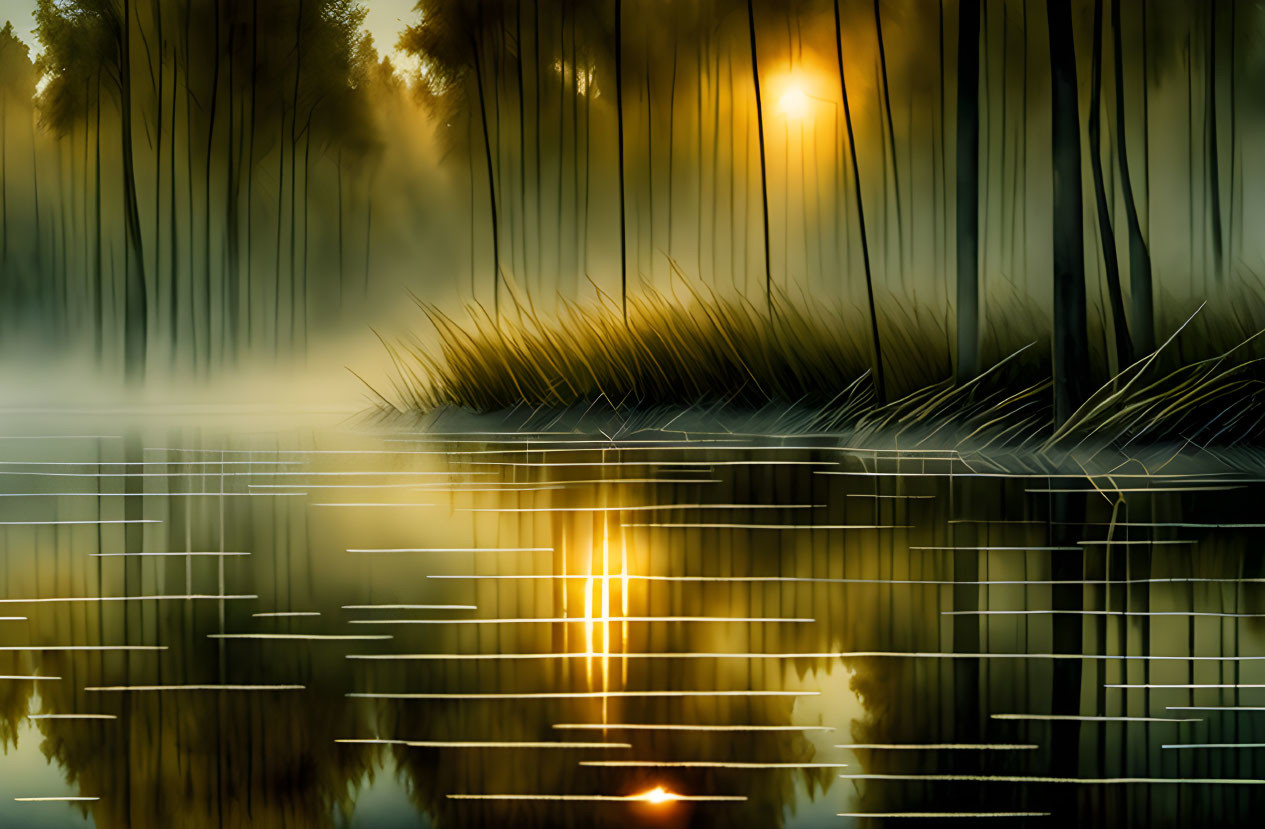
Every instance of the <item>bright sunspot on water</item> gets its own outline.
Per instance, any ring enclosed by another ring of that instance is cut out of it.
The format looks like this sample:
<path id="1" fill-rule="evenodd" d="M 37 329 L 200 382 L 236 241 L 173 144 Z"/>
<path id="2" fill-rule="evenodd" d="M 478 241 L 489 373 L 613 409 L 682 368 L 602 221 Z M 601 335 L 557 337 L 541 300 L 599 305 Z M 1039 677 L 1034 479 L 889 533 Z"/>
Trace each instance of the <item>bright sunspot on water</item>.
<path id="1" fill-rule="evenodd" d="M 662 786 L 658 786 L 636 797 L 652 804 L 661 804 L 674 801 L 679 797 L 674 793 L 665 790 Z"/>

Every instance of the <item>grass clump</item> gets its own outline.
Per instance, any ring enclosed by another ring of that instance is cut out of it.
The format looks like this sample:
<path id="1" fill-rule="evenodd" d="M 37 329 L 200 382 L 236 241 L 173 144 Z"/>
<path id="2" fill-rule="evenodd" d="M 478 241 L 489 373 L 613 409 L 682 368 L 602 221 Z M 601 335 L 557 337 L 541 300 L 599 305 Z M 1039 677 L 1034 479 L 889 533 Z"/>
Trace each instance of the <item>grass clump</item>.
<path id="1" fill-rule="evenodd" d="M 470 411 L 600 409 L 647 423 L 647 413 L 699 408 L 739 412 L 777 408 L 790 414 L 778 416 L 779 430 L 906 436 L 986 446 L 1126 445 L 1140 440 L 1227 443 L 1255 442 L 1265 435 L 1265 356 L 1254 334 L 1212 355 L 1217 339 L 1252 325 L 1237 304 L 1231 321 L 1207 315 L 1186 320 L 1160 349 L 1129 367 L 1111 366 L 1108 336 L 1098 329 L 1090 355 L 1101 387 L 1057 430 L 1053 422 L 1047 319 L 1016 297 L 996 318 L 1007 321 L 984 332 L 984 347 L 994 365 L 969 383 L 952 382 L 951 321 L 897 302 L 881 303 L 881 339 L 890 400 L 876 400 L 870 379 L 873 356 L 865 310 L 778 295 L 773 310 L 685 286 L 681 297 L 649 289 L 629 298 L 626 324 L 619 304 L 606 295 L 590 306 L 564 301 L 556 313 L 541 316 L 530 302 L 517 299 L 497 324 L 481 306 L 471 306 L 466 324 L 418 300 L 437 336 L 430 344 L 417 337 L 385 344 L 396 369 L 391 393 L 376 395 L 383 411 L 423 413 L 452 406 Z"/>

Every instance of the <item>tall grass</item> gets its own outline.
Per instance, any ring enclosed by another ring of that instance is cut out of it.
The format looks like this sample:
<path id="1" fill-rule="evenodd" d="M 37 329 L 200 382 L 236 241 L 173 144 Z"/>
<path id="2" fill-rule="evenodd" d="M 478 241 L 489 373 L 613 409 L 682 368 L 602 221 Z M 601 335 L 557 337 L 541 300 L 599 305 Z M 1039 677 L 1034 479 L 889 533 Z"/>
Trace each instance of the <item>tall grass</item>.
<path id="1" fill-rule="evenodd" d="M 1122 444 L 1140 440 L 1236 443 L 1265 435 L 1265 349 L 1255 333 L 1265 327 L 1265 309 L 1254 293 L 1167 325 L 1174 334 L 1160 349 L 1131 366 L 1115 366 L 1108 332 L 1092 327 L 1091 357 L 1100 389 L 1058 430 L 1052 422 L 1048 319 L 1019 296 L 989 298 L 993 324 L 984 331 L 983 355 L 992 366 L 967 384 L 952 382 L 952 319 L 945 313 L 888 298 L 880 303 L 883 361 L 893 402 L 877 406 L 869 377 L 873 360 L 865 310 L 775 293 L 773 310 L 682 284 L 677 296 L 650 289 L 629 298 L 626 326 L 619 303 L 602 294 L 595 304 L 563 302 L 556 314 L 540 315 L 530 301 L 517 296 L 499 324 L 480 306 L 471 306 L 464 324 L 425 302 L 417 302 L 436 333 L 430 344 L 417 334 L 401 342 L 383 342 L 396 368 L 390 392 L 375 393 L 383 411 L 422 413 L 451 406 L 483 413 L 520 407 L 549 410 L 602 407 L 621 413 L 702 407 L 749 411 L 774 406 L 796 412 L 785 423 L 801 430 L 932 436 L 982 445 L 1074 445 L 1087 441 Z"/>

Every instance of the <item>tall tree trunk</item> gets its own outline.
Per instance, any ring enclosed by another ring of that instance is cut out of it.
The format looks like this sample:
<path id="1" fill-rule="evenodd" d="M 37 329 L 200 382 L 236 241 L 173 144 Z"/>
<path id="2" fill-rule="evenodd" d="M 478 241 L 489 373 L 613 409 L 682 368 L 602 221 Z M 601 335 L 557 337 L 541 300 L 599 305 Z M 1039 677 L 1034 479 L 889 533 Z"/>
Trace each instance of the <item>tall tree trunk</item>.
<path id="1" fill-rule="evenodd" d="M 255 162 L 255 149 L 257 116 L 258 60 L 259 0 L 252 0 L 251 17 L 251 74 L 250 83 L 249 138 L 246 162 L 246 237 L 245 276 L 244 290 L 246 299 L 245 306 L 245 338 L 248 349 L 253 341 L 253 326 L 252 311 L 254 303 L 253 288 L 253 205 L 254 201 L 253 178 Z"/>
<path id="2" fill-rule="evenodd" d="M 1214 263 L 1214 277 L 1220 279 L 1224 276 L 1223 235 L 1220 188 L 1220 168 L 1218 156 L 1216 65 L 1217 61 L 1216 30 L 1217 25 L 1216 2 L 1207 2 L 1207 13 L 1208 47 L 1205 58 L 1205 111 L 1207 176 Z"/>
<path id="3" fill-rule="evenodd" d="M 624 322 L 627 326 L 627 273 L 625 183 L 624 156 L 624 125 L 622 67 L 622 0 L 614 0 L 615 25 L 614 30 L 615 48 L 617 120 L 617 142 L 619 193 L 621 308 Z"/>
<path id="4" fill-rule="evenodd" d="M 894 134 L 894 124 L 892 114 L 885 45 L 881 23 L 880 0 L 874 0 L 874 14 L 879 55 L 884 108 L 887 122 L 897 229 L 898 261 L 903 284 L 905 273 L 905 268 L 903 236 L 903 221 L 901 205 L 901 191 L 899 181 L 899 167 Z"/>
<path id="5" fill-rule="evenodd" d="M 667 210 L 668 252 L 669 257 L 673 256 L 673 241 L 674 235 L 673 222 L 674 168 L 675 150 L 675 123 L 677 82 L 679 51 L 679 40 L 674 37 L 673 44 L 673 58 L 668 117 L 668 131 Z"/>
<path id="6" fill-rule="evenodd" d="M 771 293 L 771 278 L 769 232 L 767 172 L 761 91 L 755 18 L 753 0 L 747 0 L 749 35 L 757 120 L 759 152 L 761 172 L 761 184 L 766 300 L 766 306 L 771 318 L 773 309 Z"/>
<path id="7" fill-rule="evenodd" d="M 1094 186 L 1096 210 L 1117 354 L 1117 372 L 1132 364 L 1132 348 L 1125 314 L 1115 236 L 1110 217 L 1101 156 L 1101 112 L 1102 34 L 1103 0 L 1095 0 L 1092 49 L 1091 92 L 1088 131 L 1090 160 Z"/>
<path id="8" fill-rule="evenodd" d="M 979 143 L 979 43 L 980 11 L 979 0 L 961 0 L 959 7 L 957 90 L 956 165 L 957 356 L 956 380 L 962 383 L 974 378 L 979 372 L 979 239 L 978 228 L 979 176 L 978 165 Z"/>
<path id="9" fill-rule="evenodd" d="M 1047 0 L 1052 90 L 1053 252 L 1054 319 L 1053 344 L 1053 369 L 1055 389 L 1055 423 L 1061 425 L 1086 398 L 1088 379 L 1086 300 L 1084 265 L 1080 130 L 1076 65 L 1070 8 L 1064 0 Z"/>
<path id="10" fill-rule="evenodd" d="M 485 155 L 493 252 L 493 281 L 494 319 L 498 326 L 500 321 L 499 306 L 499 288 L 500 280 L 499 257 L 499 231 L 498 227 L 495 177 L 492 159 L 491 138 L 488 127 L 487 112 L 480 55 L 477 43 L 471 33 L 470 39 L 476 76 L 476 83 Z M 367 235 L 366 240 L 366 287 L 368 280 L 369 240 Z"/>
<path id="11" fill-rule="evenodd" d="M 95 120 L 94 141 L 95 148 L 94 171 L 94 218 L 95 226 L 94 277 L 95 287 L 94 291 L 95 307 L 94 344 L 98 367 L 103 364 L 105 313 L 105 305 L 104 301 L 105 287 L 102 259 L 102 234 L 101 137 L 101 73 L 99 68 L 96 74 Z"/>
<path id="12" fill-rule="evenodd" d="M 123 19 L 121 23 L 121 54 L 119 58 L 121 142 L 123 182 L 123 207 L 128 246 L 128 259 L 125 312 L 125 374 L 130 383 L 138 383 L 144 379 L 147 348 L 147 311 L 148 303 L 133 148 L 132 124 L 131 59 L 131 0 L 123 0 Z"/>
<path id="13" fill-rule="evenodd" d="M 7 93 L 0 92 L 0 235 L 3 239 L 0 243 L 0 263 L 7 267 L 8 255 L 8 238 L 9 234 L 7 188 Z"/>
<path id="14" fill-rule="evenodd" d="M 212 359 L 213 327 L 212 292 L 211 287 L 212 271 L 211 217 L 212 209 L 212 181 L 215 129 L 218 106 L 220 63 L 220 9 L 219 0 L 215 0 L 212 12 L 214 17 L 212 42 L 214 55 L 211 65 L 211 90 L 206 139 L 206 154 L 203 174 L 204 198 L 203 233 L 204 273 L 203 291 L 206 337 L 205 361 L 203 371 L 210 374 Z"/>
<path id="15" fill-rule="evenodd" d="M 528 277 L 528 255 L 526 169 L 527 162 L 525 70 L 526 62 L 524 52 L 523 29 L 523 7 L 525 3 L 521 0 L 515 4 L 515 42 L 517 62 L 517 72 L 519 147 L 518 167 L 519 175 L 518 207 L 518 228 L 521 234 L 521 269 L 514 275 L 519 285 L 526 284 Z"/>
<path id="16" fill-rule="evenodd" d="M 847 139 L 849 147 L 854 188 L 870 318 L 873 350 L 873 374 L 876 402 L 881 405 L 886 401 L 885 379 L 879 330 L 875 303 L 870 259 L 864 212 L 861 182 L 844 67 L 839 0 L 833 0 L 837 64 L 845 119 Z"/>
<path id="17" fill-rule="evenodd" d="M 162 145 L 165 76 L 163 31 L 161 5 L 160 0 L 152 0 L 151 12 L 154 22 L 158 49 L 157 72 L 157 85 L 155 98 L 154 183 L 154 223 L 153 227 L 154 247 L 155 306 L 156 316 L 161 317 L 161 295 L 157 287 L 161 279 L 161 229 L 163 212 L 161 208 L 162 180 Z M 169 281 L 169 292 L 174 290 L 175 277 L 173 273 L 168 275 Z"/>
<path id="18" fill-rule="evenodd" d="M 1132 315 L 1130 320 L 1134 346 L 1140 354 L 1150 354 L 1156 348 L 1154 320 L 1152 272 L 1147 241 L 1143 235 L 1131 179 L 1127 138 L 1127 122 L 1125 100 L 1120 0 L 1113 0 L 1112 9 L 1116 111 L 1116 132 L 1119 169 L 1125 204 L 1129 239 L 1129 256 Z M 1143 66 L 1143 84 L 1147 83 Z"/>
<path id="19" fill-rule="evenodd" d="M 287 331 L 290 338 L 289 349 L 292 353 L 295 344 L 298 273 L 297 268 L 297 192 L 298 120 L 303 58 L 303 0 L 299 0 L 295 27 L 296 55 L 293 90 L 293 104 L 294 108 L 290 128 L 289 234 L 288 321 Z"/>

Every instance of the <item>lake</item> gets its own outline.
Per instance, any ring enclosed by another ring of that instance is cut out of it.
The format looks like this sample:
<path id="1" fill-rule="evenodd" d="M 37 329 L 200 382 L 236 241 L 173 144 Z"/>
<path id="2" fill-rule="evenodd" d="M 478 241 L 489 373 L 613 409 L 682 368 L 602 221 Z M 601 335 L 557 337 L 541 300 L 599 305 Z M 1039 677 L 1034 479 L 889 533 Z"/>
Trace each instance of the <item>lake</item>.
<path id="1" fill-rule="evenodd" d="M 1262 569 L 1264 479 L 1231 458 L 1185 455 L 1134 461 L 953 449 L 928 441 L 852 447 L 845 436 L 630 430 L 617 436 L 566 431 L 441 430 L 324 416 L 245 418 L 182 412 L 167 417 L 11 415 L 0 435 L 0 824 L 39 827 L 288 826 L 874 826 L 903 817 L 1000 818 L 999 824 L 1254 825 L 1265 797 L 1265 574 Z"/>

